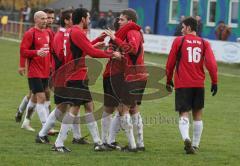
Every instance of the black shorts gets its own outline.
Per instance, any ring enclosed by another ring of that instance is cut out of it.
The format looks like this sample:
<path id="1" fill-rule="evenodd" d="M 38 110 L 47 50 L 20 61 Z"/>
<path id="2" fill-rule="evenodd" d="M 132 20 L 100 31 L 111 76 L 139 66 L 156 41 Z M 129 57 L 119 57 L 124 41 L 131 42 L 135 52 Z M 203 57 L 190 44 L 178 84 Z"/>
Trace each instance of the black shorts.
<path id="1" fill-rule="evenodd" d="M 175 108 L 177 112 L 187 112 L 193 110 L 199 110 L 203 108 L 204 108 L 204 88 L 179 88 L 175 90 Z"/>
<path id="2" fill-rule="evenodd" d="M 117 107 L 119 104 L 121 100 L 122 92 L 122 87 L 124 87 L 123 76 L 122 74 L 118 74 L 113 76 L 104 78 L 103 80 L 104 98 L 104 106 L 111 107 Z"/>
<path id="3" fill-rule="evenodd" d="M 125 85 L 123 89 L 122 90 L 124 94 L 123 94 L 121 99 L 123 104 L 130 106 L 142 105 L 141 104 L 142 98 L 144 93 L 147 81 L 135 81 L 133 82 L 125 82 Z"/>
<path id="4" fill-rule="evenodd" d="M 92 97 L 88 86 L 88 80 L 69 80 L 71 81 L 67 81 L 67 88 L 66 92 L 67 94 L 65 95 L 67 99 L 65 101 L 69 102 L 73 105 L 76 106 L 84 105 L 84 104 L 92 101 Z"/>
<path id="5" fill-rule="evenodd" d="M 70 105 L 71 101 L 69 99 L 58 95 L 54 94 L 54 102 L 56 105 L 64 103 L 69 103 Z"/>
<path id="6" fill-rule="evenodd" d="M 46 88 L 47 90 L 48 84 L 49 79 L 47 78 L 28 78 L 29 89 L 31 90 L 33 94 L 39 93 L 41 92 L 45 92 Z"/>

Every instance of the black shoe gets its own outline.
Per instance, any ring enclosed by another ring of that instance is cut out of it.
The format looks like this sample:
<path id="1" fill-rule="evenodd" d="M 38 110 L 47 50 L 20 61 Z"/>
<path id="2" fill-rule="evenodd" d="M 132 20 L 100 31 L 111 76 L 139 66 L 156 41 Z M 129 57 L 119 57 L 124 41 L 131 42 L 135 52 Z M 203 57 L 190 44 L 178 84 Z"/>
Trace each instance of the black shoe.
<path id="1" fill-rule="evenodd" d="M 106 148 L 103 144 L 95 143 L 94 146 L 94 151 L 106 151 L 107 149 Z"/>
<path id="2" fill-rule="evenodd" d="M 107 147 L 112 149 L 113 150 L 121 150 L 122 147 L 120 146 L 118 142 L 114 142 L 110 144 L 106 144 Z"/>
<path id="3" fill-rule="evenodd" d="M 60 147 L 57 147 L 54 145 L 51 150 L 54 151 L 64 153 L 68 153 L 72 151 L 64 146 Z"/>
<path id="4" fill-rule="evenodd" d="M 20 110 L 18 108 L 15 116 L 15 121 L 19 123 L 20 121 L 21 123 L 22 117 L 22 113 L 18 111 Z"/>
<path id="5" fill-rule="evenodd" d="M 188 139 L 187 138 L 184 142 L 184 146 L 185 145 L 184 149 L 186 152 L 186 154 L 195 154 L 195 151 L 193 147 L 192 148 L 192 144 L 190 140 Z"/>
<path id="6" fill-rule="evenodd" d="M 142 151 L 142 152 L 146 150 L 145 147 L 137 147 L 137 151 Z"/>
<path id="7" fill-rule="evenodd" d="M 138 152 L 137 148 L 132 148 L 134 149 L 130 148 L 128 145 L 124 147 L 120 150 L 123 152 Z"/>
<path id="8" fill-rule="evenodd" d="M 37 135 L 35 141 L 37 143 L 45 144 L 49 144 L 50 141 L 49 140 L 47 136 L 39 137 L 41 136 Z"/>
<path id="9" fill-rule="evenodd" d="M 73 138 L 72 143 L 73 144 L 89 144 L 89 143 L 85 137 L 83 137 L 79 139 Z"/>

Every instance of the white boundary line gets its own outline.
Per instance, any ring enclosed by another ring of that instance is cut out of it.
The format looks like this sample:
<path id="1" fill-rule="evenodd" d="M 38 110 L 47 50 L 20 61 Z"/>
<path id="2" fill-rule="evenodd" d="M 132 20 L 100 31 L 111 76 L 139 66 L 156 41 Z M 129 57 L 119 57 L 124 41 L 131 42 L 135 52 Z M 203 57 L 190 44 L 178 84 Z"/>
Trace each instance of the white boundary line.
<path id="1" fill-rule="evenodd" d="M 235 77 L 240 78 L 240 75 L 237 75 L 225 73 L 220 73 L 220 72 L 217 74 L 229 77 Z M 0 39 L 14 42 L 20 43 L 20 40 L 3 37 L 0 37 Z M 151 65 L 165 67 L 165 65 L 161 65 L 153 62 L 148 61 L 144 61 L 147 63 L 145 64 L 150 64 Z"/>

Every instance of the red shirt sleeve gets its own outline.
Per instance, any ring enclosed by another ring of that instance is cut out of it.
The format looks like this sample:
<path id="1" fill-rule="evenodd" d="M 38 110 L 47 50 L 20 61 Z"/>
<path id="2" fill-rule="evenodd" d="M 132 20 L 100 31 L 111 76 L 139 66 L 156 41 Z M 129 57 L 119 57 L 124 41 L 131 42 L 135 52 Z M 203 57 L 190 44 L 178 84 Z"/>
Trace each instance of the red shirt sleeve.
<path id="1" fill-rule="evenodd" d="M 37 56 L 37 50 L 31 50 L 31 46 L 33 41 L 33 32 L 29 31 L 25 33 L 23 37 L 22 41 L 20 45 L 20 56 L 22 56 L 24 58 L 30 58 L 36 56 Z M 19 60 L 23 62 L 23 59 L 19 58 L 21 59 Z"/>
<path id="2" fill-rule="evenodd" d="M 169 55 L 168 54 L 168 59 L 166 64 L 166 68 L 167 82 L 168 83 L 172 80 L 174 69 L 176 64 L 177 50 L 178 52 L 179 42 L 182 40 L 178 40 L 182 38 L 176 38 L 173 42 Z"/>
<path id="3" fill-rule="evenodd" d="M 209 42 L 205 41 L 204 40 L 205 46 L 205 65 L 207 69 L 209 72 L 211 78 L 212 84 L 217 84 L 218 79 L 217 74 L 217 65 L 214 54 L 210 45 Z"/>
<path id="4" fill-rule="evenodd" d="M 24 68 L 25 68 L 25 66 L 26 58 L 24 58 L 23 55 L 22 57 L 20 53 L 20 60 L 19 67 Z"/>
<path id="5" fill-rule="evenodd" d="M 113 57 L 103 51 L 98 49 L 94 48 L 91 43 L 87 38 L 85 34 L 79 30 L 75 30 L 73 29 L 70 36 L 71 36 L 71 38 L 74 44 L 78 47 L 85 53 L 90 56 L 94 58 L 110 58 Z"/>
<path id="6" fill-rule="evenodd" d="M 91 42 L 92 46 L 93 45 L 99 42 L 103 42 L 104 40 L 104 38 L 100 37 L 98 37 L 92 41 Z"/>

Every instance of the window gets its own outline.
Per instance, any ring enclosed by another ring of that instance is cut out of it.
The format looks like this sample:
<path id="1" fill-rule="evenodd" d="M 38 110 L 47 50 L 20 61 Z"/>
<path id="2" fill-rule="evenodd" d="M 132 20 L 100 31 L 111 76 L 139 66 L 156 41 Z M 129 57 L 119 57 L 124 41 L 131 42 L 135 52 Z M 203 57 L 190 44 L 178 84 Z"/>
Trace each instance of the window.
<path id="1" fill-rule="evenodd" d="M 210 26 L 215 26 L 215 22 L 216 22 L 215 18 L 216 14 L 216 0 L 209 0 L 208 3 L 207 19 L 207 25 Z"/>
<path id="2" fill-rule="evenodd" d="M 178 16 L 177 12 L 178 8 L 178 0 L 170 0 L 169 16 L 169 23 L 177 24 L 178 22 Z"/>
<path id="3" fill-rule="evenodd" d="M 192 0 L 191 3 L 190 11 L 190 15 L 194 17 L 198 15 L 199 15 L 198 10 L 199 0 Z"/>
<path id="4" fill-rule="evenodd" d="M 237 27 L 238 25 L 238 14 L 239 10 L 238 12 L 239 6 L 239 0 L 230 0 L 229 8 L 229 12 L 228 23 L 231 27 Z"/>

